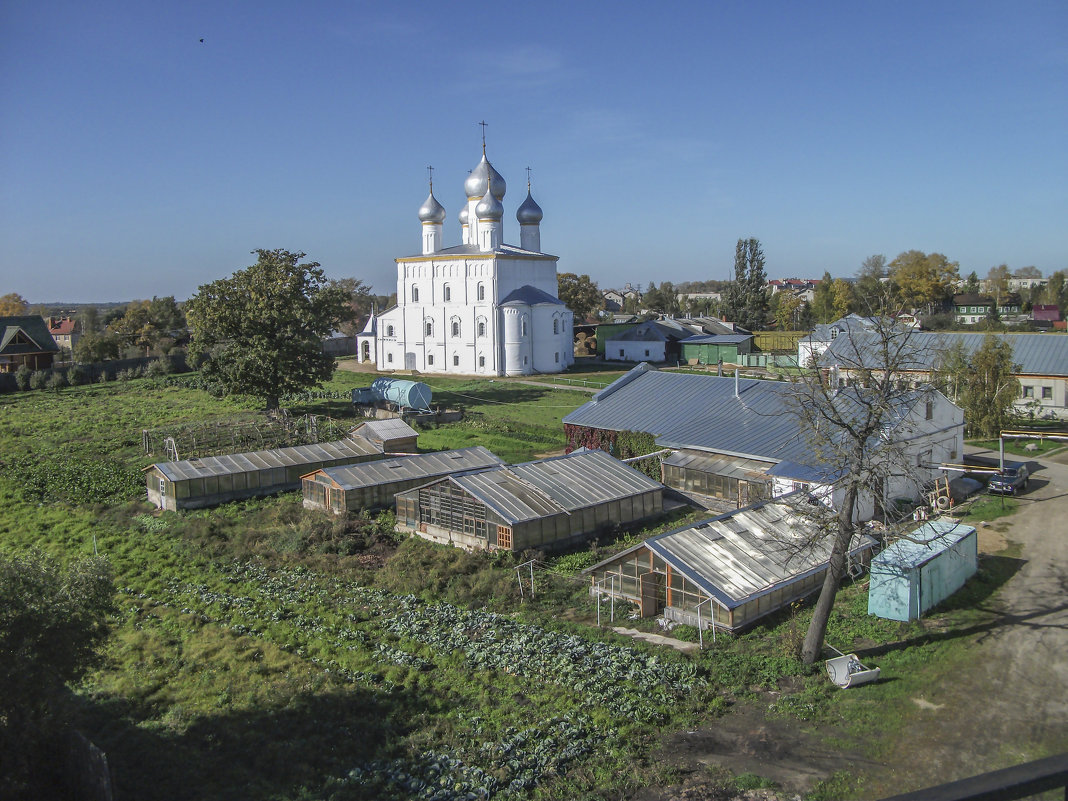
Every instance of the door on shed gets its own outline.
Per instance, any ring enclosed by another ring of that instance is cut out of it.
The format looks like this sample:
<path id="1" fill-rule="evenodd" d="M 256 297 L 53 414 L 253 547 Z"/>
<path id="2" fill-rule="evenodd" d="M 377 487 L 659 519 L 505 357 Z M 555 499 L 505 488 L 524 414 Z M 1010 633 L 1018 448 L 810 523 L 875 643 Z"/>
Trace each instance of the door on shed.
<path id="1" fill-rule="evenodd" d="M 639 577 L 640 589 L 640 617 L 655 617 L 663 608 L 662 574 L 656 572 L 644 573 Z"/>

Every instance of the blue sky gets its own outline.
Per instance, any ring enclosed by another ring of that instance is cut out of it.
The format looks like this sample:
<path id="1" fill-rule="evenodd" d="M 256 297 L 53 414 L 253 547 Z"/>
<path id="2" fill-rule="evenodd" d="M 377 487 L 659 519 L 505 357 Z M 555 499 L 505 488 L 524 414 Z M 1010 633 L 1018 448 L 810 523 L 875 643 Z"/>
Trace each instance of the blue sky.
<path id="1" fill-rule="evenodd" d="M 463 179 L 480 158 L 480 120 L 487 120 L 487 155 L 507 180 L 505 241 L 519 241 L 514 211 L 525 195 L 525 167 L 532 167 L 534 196 L 544 210 L 542 249 L 560 256 L 559 270 L 589 273 L 601 286 L 730 277 L 736 239 L 755 235 L 763 243 L 770 277 L 852 275 L 867 255 L 937 250 L 982 275 L 993 265 L 1038 266 L 1045 275 L 1068 264 L 1068 2 L 741 3 L 553 2 L 494 4 L 328 2 L 69 2 L 9 0 L 0 6 L 0 294 L 15 290 L 33 302 L 119 300 L 168 294 L 187 299 L 198 286 L 251 264 L 255 247 L 303 250 L 333 277 L 359 276 L 384 294 L 395 289 L 395 257 L 419 251 L 418 209 L 426 195 L 426 165 L 435 166 L 435 195 L 446 208 L 445 245 L 458 244 Z"/>

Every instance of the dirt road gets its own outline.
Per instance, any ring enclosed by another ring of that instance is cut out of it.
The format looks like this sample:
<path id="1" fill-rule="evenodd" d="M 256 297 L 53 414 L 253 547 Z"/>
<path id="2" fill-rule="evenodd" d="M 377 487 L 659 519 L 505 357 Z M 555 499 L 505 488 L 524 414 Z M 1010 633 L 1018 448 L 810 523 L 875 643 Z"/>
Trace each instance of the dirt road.
<path id="1" fill-rule="evenodd" d="M 876 798 L 970 776 L 1068 749 L 1068 463 L 1068 451 L 1062 457 L 1030 461 L 1033 474 L 1028 491 L 1018 497 L 1022 508 L 1001 527 L 1006 540 L 1020 544 L 1023 565 L 1001 590 L 996 599 L 1003 613 L 998 625 L 982 637 L 978 658 L 958 685 L 936 688 L 922 698 L 924 713 L 919 723 L 899 745 L 886 765 L 869 773 L 871 797 Z"/>

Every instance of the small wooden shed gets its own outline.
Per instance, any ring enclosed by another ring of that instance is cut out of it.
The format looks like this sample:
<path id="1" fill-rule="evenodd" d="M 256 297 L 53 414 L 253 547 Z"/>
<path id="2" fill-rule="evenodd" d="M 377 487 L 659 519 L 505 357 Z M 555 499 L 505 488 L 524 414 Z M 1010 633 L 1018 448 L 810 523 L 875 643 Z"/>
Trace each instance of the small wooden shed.
<path id="1" fill-rule="evenodd" d="M 926 522 L 907 537 L 894 542 L 871 561 L 868 612 L 887 619 L 906 621 L 919 618 L 928 610 L 952 595 L 976 572 L 979 563 L 976 528 L 948 519 L 939 519 Z"/>
<path id="2" fill-rule="evenodd" d="M 145 468 L 148 501 L 161 508 L 172 510 L 209 507 L 244 498 L 272 494 L 301 488 L 301 475 L 320 467 L 352 464 L 384 458 L 380 450 L 369 441 L 361 438 L 350 438 L 341 441 L 157 463 Z"/>
<path id="3" fill-rule="evenodd" d="M 303 504 L 305 508 L 319 509 L 337 514 L 392 505 L 397 493 L 426 483 L 436 478 L 461 472 L 499 466 L 504 464 L 498 457 L 483 447 L 477 446 L 471 448 L 390 458 L 356 465 L 322 468 L 302 476 Z"/>
<path id="4" fill-rule="evenodd" d="M 597 531 L 659 515 L 663 509 L 663 485 L 604 452 L 594 449 L 517 465 L 452 476 L 397 494 L 397 529 L 412 532 L 430 540 L 471 549 L 501 549 L 519 552 L 529 548 L 557 549 L 586 540 Z"/>
<path id="5" fill-rule="evenodd" d="M 418 453 L 418 433 L 402 419 L 397 418 L 371 420 L 360 424 L 349 433 L 349 437 L 360 437 L 373 443 L 383 452 L 388 454 L 399 453 Z"/>

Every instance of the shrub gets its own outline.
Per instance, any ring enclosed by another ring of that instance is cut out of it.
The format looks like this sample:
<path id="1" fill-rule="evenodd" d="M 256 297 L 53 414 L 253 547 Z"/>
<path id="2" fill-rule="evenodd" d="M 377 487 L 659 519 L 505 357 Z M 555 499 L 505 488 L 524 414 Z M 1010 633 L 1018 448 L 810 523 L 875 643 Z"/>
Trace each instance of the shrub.
<path id="1" fill-rule="evenodd" d="M 18 389 L 24 391 L 28 389 L 30 385 L 30 379 L 32 371 L 23 363 L 16 372 L 15 378 Z"/>
<path id="2" fill-rule="evenodd" d="M 109 377 L 108 373 L 106 369 L 101 369 L 100 373 L 96 379 L 97 383 L 105 383 L 109 381 Z"/>
<path id="3" fill-rule="evenodd" d="M 73 366 L 66 372 L 66 377 L 67 383 L 71 386 L 79 386 L 86 383 L 88 378 L 83 368 L 79 366 Z"/>
<path id="4" fill-rule="evenodd" d="M 47 386 L 48 376 L 44 371 L 38 370 L 34 370 L 30 376 L 29 382 L 30 388 L 36 390 L 43 389 Z"/>
<path id="5" fill-rule="evenodd" d="M 172 368 L 169 360 L 164 356 L 154 360 L 147 365 L 144 372 L 145 376 L 150 378 L 161 377 L 170 373 Z"/>
<path id="6" fill-rule="evenodd" d="M 67 382 L 63 373 L 59 371 L 53 371 L 47 379 L 47 387 L 55 391 L 67 386 Z"/>

